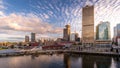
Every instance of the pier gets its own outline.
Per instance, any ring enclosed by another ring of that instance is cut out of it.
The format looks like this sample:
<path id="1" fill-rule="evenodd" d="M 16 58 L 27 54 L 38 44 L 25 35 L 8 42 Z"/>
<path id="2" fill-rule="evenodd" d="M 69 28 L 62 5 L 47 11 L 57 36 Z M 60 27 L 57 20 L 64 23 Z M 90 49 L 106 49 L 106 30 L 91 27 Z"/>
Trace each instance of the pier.
<path id="1" fill-rule="evenodd" d="M 13 56 L 17 56 L 30 55 L 43 54 L 52 55 L 53 54 L 57 54 L 64 53 L 73 54 L 86 55 L 91 55 L 104 56 L 118 57 L 120 57 L 120 54 L 119 53 L 111 52 L 93 52 L 85 51 L 71 50 L 34 50 L 36 51 L 25 50 L 21 51 L 23 50 L 16 52 L 2 53 L 0 53 L 0 57 L 4 57 Z"/>

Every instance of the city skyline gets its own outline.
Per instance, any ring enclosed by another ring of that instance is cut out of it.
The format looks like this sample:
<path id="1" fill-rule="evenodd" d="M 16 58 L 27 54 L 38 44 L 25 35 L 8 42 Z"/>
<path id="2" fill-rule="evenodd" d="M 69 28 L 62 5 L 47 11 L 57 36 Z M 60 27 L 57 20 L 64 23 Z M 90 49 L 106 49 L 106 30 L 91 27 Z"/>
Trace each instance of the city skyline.
<path id="1" fill-rule="evenodd" d="M 95 24 L 94 28 L 101 21 L 108 21 L 110 22 L 111 30 L 111 35 L 113 38 L 113 27 L 117 25 L 116 24 L 120 23 L 119 12 L 120 12 L 120 8 L 119 6 L 120 0 L 115 0 L 113 1 L 109 0 L 105 1 L 101 0 L 75 0 L 77 1 L 69 0 L 55 0 L 51 1 L 47 0 L 34 0 L 36 1 L 28 0 L 11 0 L 13 1 L 7 0 L 0 0 L 0 38 L 1 36 L 0 41 L 23 41 L 25 35 L 30 35 L 31 32 L 34 32 L 38 34 L 38 38 L 41 37 L 62 37 L 63 31 L 62 31 L 64 27 L 66 24 L 70 24 L 71 26 L 71 32 L 73 32 L 75 31 L 79 33 L 80 36 L 81 34 L 82 18 L 82 14 L 81 10 L 83 6 L 88 5 L 94 5 L 95 9 L 95 13 L 94 11 L 95 16 L 94 21 L 95 19 Z"/>

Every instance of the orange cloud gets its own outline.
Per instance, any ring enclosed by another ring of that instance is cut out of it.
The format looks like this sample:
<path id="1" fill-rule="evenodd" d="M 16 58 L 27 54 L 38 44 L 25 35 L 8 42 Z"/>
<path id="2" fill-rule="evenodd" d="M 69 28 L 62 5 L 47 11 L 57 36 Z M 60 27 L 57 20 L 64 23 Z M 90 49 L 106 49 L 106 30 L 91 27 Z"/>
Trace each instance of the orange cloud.
<path id="1" fill-rule="evenodd" d="M 12 13 L 13 14 L 11 14 L 7 16 L 0 17 L 0 23 L 3 25 L 0 25 L 0 27 L 3 27 L 1 28 L 0 29 L 3 29 L 4 31 L 4 29 L 9 27 L 10 29 L 11 27 L 11 30 L 19 31 L 28 32 L 33 32 L 41 34 L 50 33 L 58 33 L 56 34 L 62 33 L 62 29 L 57 27 L 55 27 L 52 25 L 46 22 L 44 22 L 38 17 L 33 14 L 28 14 L 24 15 Z"/>

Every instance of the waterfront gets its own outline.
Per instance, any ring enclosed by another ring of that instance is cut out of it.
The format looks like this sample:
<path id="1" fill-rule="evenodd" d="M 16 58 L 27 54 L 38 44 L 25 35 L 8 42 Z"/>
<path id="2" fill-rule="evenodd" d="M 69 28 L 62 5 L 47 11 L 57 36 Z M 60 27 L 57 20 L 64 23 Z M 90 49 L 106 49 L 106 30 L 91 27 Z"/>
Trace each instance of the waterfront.
<path id="1" fill-rule="evenodd" d="M 0 60 L 0 68 L 120 68 L 120 58 L 116 57 L 109 57 L 99 56 L 83 55 L 67 54 L 55 54 L 51 55 L 37 55 L 21 56 L 5 57 L 1 57 Z"/>

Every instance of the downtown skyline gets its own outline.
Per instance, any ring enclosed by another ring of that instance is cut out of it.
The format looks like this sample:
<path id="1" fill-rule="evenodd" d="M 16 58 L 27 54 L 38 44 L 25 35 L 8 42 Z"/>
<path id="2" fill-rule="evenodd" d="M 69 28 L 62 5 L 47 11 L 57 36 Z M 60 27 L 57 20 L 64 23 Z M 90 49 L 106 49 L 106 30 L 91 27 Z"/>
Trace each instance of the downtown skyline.
<path id="1" fill-rule="evenodd" d="M 95 14 L 94 22 L 95 20 L 95 26 L 102 21 L 108 21 L 110 22 L 111 30 L 111 35 L 113 38 L 113 27 L 117 25 L 116 24 L 120 23 L 120 15 L 119 17 L 120 8 L 119 3 L 120 5 L 120 0 L 82 0 L 44 0 L 33 0 L 35 1 L 29 0 L 0 0 L 0 38 L 1 36 L 0 41 L 23 41 L 25 35 L 30 35 L 31 32 L 33 32 L 37 33 L 38 38 L 41 37 L 62 37 L 63 31 L 63 29 L 66 24 L 70 24 L 71 26 L 71 32 L 75 32 L 75 31 L 79 33 L 80 36 L 81 34 L 82 18 L 82 7 L 84 7 L 86 5 L 94 5 L 95 9 L 94 16 Z"/>

